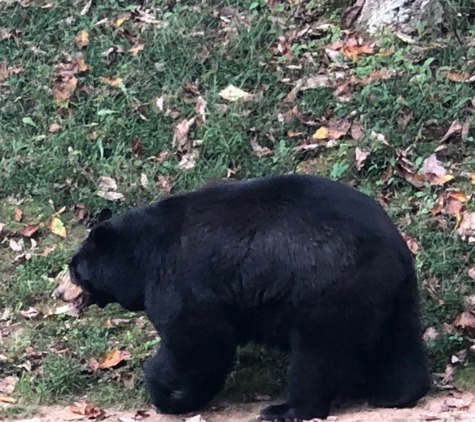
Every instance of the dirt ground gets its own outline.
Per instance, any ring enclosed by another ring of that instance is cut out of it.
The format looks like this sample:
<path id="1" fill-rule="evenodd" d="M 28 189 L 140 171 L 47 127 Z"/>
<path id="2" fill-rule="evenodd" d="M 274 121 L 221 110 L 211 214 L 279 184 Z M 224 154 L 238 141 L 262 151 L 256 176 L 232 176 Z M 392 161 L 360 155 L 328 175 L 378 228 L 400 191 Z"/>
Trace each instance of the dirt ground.
<path id="1" fill-rule="evenodd" d="M 348 422 L 414 422 L 425 421 L 448 422 L 475 422 L 475 395 L 471 393 L 456 393 L 429 397 L 421 401 L 417 407 L 412 409 L 374 409 L 364 405 L 354 405 L 341 408 L 334 408 L 327 421 Z M 119 411 L 112 409 L 105 409 L 105 421 L 118 422 L 132 422 L 136 421 L 153 422 L 246 422 L 257 421 L 259 410 L 269 403 L 252 403 L 254 404 L 242 405 L 220 406 L 200 413 L 178 416 L 158 415 L 151 409 L 144 415 L 139 415 L 134 411 Z M 68 422 L 88 420 L 85 416 L 73 413 L 69 407 L 41 407 L 33 418 L 20 420 L 23 422 Z M 318 422 L 317 418 L 313 422 Z"/>

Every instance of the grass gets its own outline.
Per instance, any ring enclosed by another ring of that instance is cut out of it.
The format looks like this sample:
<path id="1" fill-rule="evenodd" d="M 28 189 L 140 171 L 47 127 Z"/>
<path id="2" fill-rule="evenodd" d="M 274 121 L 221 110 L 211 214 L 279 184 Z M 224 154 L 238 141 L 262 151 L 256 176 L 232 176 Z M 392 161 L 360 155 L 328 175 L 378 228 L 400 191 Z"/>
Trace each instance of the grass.
<path id="1" fill-rule="evenodd" d="M 329 60 L 324 49 L 344 35 L 336 21 L 339 12 L 304 1 L 302 8 L 285 4 L 272 11 L 262 1 L 240 0 L 191 2 L 145 1 L 146 6 L 160 23 L 148 24 L 131 15 L 118 27 L 117 19 L 136 10 L 132 3 L 112 0 L 95 3 L 85 15 L 80 13 L 86 3 L 67 0 L 48 4 L 38 0 L 23 6 L 16 2 L 1 7 L 0 20 L 4 35 L 0 41 L 0 56 L 7 66 L 22 69 L 0 79 L 0 222 L 10 234 L 27 224 L 42 224 L 35 236 L 36 249 L 30 251 L 30 238 L 15 239 L 33 256 L 27 260 L 11 249 L 8 237 L 0 246 L 0 270 L 4 283 L 0 285 L 0 330 L 4 332 L 0 346 L 0 364 L 7 374 L 18 378 L 14 394 L 20 405 L 6 409 L 4 417 L 42 403 L 67 403 L 85 395 L 98 406 L 139 406 L 148 402 L 140 374 L 143 360 L 157 348 L 158 340 L 147 321 L 114 307 L 89 309 L 80 319 L 50 314 L 59 304 L 50 297 L 56 278 L 87 231 L 70 211 L 77 203 L 93 214 L 106 205 L 118 212 L 162 197 L 164 179 L 172 188 L 172 193 L 196 189 L 213 180 L 225 178 L 229 169 L 241 179 L 296 171 L 323 175 L 345 182 L 355 181 L 358 189 L 377 198 L 386 198 L 388 214 L 420 244 L 416 259 L 421 285 L 424 327 L 435 327 L 441 335 L 427 343 L 433 371 L 442 371 L 453 353 L 467 347 L 470 338 L 463 332 L 442 332 L 465 307 L 465 297 L 473 294 L 473 283 L 466 271 L 474 265 L 473 248 L 455 234 L 455 217 L 445 215 L 446 229 L 438 227 L 430 212 L 437 195 L 449 186 L 469 194 L 474 186 L 461 176 L 444 187 L 430 185 L 418 190 L 395 172 L 388 178 L 382 177 L 388 166 L 396 166 L 396 150 L 405 148 L 418 169 L 440 144 L 439 140 L 456 118 L 463 122 L 473 113 L 473 85 L 447 79 L 444 71 L 472 72 L 474 30 L 471 26 L 457 28 L 465 43 L 460 45 L 449 29 L 423 26 L 415 38 L 417 48 L 390 35 L 383 36 L 379 50 L 394 49 L 391 55 L 372 54 L 336 63 Z M 272 353 L 253 347 L 240 352 L 237 371 L 231 375 L 227 387 L 228 396 L 248 400 L 255 394 L 277 394 L 281 385 L 284 371 Z M 338 72 L 361 79 L 391 68 L 394 76 L 351 86 L 352 101 L 340 102 L 331 87 L 301 90 L 291 102 L 284 101 L 297 80 L 319 72 L 333 77 Z M 336 148 L 321 147 L 305 152 L 295 147 L 310 139 L 323 118 L 361 120 L 365 136 L 357 142 L 348 134 L 338 139 Z M 202 140 L 194 168 L 180 169 L 181 154 L 172 148 L 173 128 L 181 121 L 195 116 L 196 91 L 207 101 L 205 123 L 191 126 L 188 140 Z M 472 128 L 464 141 L 458 133 L 447 141 L 437 157 L 456 174 L 475 171 L 475 141 Z M 81 53 L 88 71 L 76 73 L 77 85 L 66 108 L 55 103 L 53 91 L 56 67 Z M 87 362 L 119 347 L 127 349 L 133 358 L 121 367 L 92 373 Z M 112 203 L 97 195 L 100 176 L 113 177 L 126 200 Z M 218 95 L 229 83 L 257 96 L 254 101 L 229 103 Z M 50 232 L 46 223 L 64 206 L 67 210 L 60 215 L 68 233 L 64 239 Z M 372 153 L 362 169 L 357 171 L 354 153 L 357 146 Z M 75 43 L 75 36 L 84 29 L 89 35 L 89 44 L 81 50 Z M 261 157 L 254 153 L 250 142 L 254 139 L 272 152 Z M 279 37 L 287 39 L 292 54 L 287 57 L 278 52 Z M 40 317 L 27 320 L 20 313 L 32 307 L 42 311 Z M 467 20 L 473 19 L 473 7 L 467 0 L 460 8 Z M 287 31 L 299 31 L 310 21 L 313 31 L 295 38 Z M 113 87 L 100 78 L 114 76 L 123 82 Z M 397 120 L 411 112 L 413 116 L 402 130 Z M 302 119 L 285 117 L 296 106 L 303 115 Z M 383 134 L 389 145 L 373 140 L 371 132 Z M 15 207 L 24 211 L 21 223 L 14 220 Z M 149 158 L 168 151 L 168 157 L 161 162 Z M 119 325 L 107 324 L 116 317 L 130 320 Z M 134 56 L 129 50 L 140 43 L 145 47 Z M 156 107 L 156 99 L 163 97 L 164 111 Z M 260 373 L 259 382 L 249 382 L 251 374 Z M 319 29 L 319 22 L 332 22 L 326 29 Z M 467 210 L 475 211 L 473 202 L 466 203 Z M 54 246 L 55 250 L 45 256 L 41 253 Z M 132 148 L 137 137 L 141 148 Z M 52 123 L 60 126 L 52 132 Z"/>

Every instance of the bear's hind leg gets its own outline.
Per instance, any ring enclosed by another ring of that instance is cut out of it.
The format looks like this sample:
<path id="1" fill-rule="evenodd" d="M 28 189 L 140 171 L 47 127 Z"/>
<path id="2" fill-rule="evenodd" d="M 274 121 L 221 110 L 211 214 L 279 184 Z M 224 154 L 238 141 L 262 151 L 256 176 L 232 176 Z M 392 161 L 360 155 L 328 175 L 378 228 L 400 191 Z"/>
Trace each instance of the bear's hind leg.
<path id="1" fill-rule="evenodd" d="M 313 332 L 298 334 L 293 335 L 287 387 L 287 402 L 283 404 L 270 406 L 261 411 L 261 419 L 268 421 L 303 420 L 308 420 L 316 418 L 326 418 L 329 414 L 332 403 L 338 394 L 343 377 L 345 364 L 348 360 L 323 342 L 316 344 Z"/>
<path id="2" fill-rule="evenodd" d="M 376 407 L 402 408 L 415 406 L 420 398 L 426 395 L 430 387 L 430 381 L 419 324 L 416 294 L 408 288 L 404 297 L 396 303 L 393 314 L 385 328 L 382 342 L 374 357 L 372 368 L 369 376 L 372 381 L 370 386 L 372 392 L 369 403 Z"/>
<path id="3" fill-rule="evenodd" d="M 149 360 L 145 368 L 145 380 L 152 402 L 160 412 L 169 413 L 184 413 L 196 410 L 206 405 L 217 394 L 224 383 L 226 376 L 232 367 L 237 345 L 234 329 L 226 324 L 215 320 L 210 324 L 196 321 L 192 327 L 174 327 L 171 333 L 164 336 L 159 350 L 156 355 Z"/>

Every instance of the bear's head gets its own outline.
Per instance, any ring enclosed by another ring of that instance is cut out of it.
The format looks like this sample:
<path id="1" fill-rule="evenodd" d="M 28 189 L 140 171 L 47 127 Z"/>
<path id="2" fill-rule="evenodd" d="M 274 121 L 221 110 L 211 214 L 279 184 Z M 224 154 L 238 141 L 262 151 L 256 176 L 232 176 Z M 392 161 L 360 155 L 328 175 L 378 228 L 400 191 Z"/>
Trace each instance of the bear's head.
<path id="1" fill-rule="evenodd" d="M 123 229 L 123 222 L 119 219 L 114 219 L 110 210 L 105 208 L 98 216 L 96 224 L 74 255 L 69 265 L 69 271 L 72 283 L 82 288 L 82 306 L 96 304 L 102 308 L 111 303 L 118 303 L 126 309 L 132 311 L 144 310 L 144 284 L 140 277 L 140 271 L 136 265 L 136 256 L 133 245 Z"/>

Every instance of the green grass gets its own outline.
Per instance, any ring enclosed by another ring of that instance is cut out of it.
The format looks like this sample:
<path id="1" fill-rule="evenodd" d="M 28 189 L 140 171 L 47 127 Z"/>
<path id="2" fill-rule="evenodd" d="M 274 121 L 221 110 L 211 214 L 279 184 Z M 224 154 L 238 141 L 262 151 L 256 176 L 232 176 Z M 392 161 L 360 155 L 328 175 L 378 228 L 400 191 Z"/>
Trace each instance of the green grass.
<path id="1" fill-rule="evenodd" d="M 369 55 L 337 64 L 328 59 L 324 49 L 342 35 L 337 18 L 339 9 L 323 8 L 309 1 L 299 13 L 287 4 L 271 12 L 263 1 L 239 0 L 196 2 L 145 1 L 160 25 L 148 25 L 129 18 L 117 29 L 110 21 L 134 9 L 132 3 L 112 0 L 95 3 L 85 15 L 80 14 L 82 6 L 71 0 L 56 2 L 46 9 L 39 0 L 25 7 L 15 2 L 0 9 L 0 26 L 12 35 L 0 40 L 0 61 L 22 70 L 0 80 L 0 221 L 11 234 L 26 224 L 42 223 L 35 237 L 37 245 L 28 261 L 9 248 L 9 238 L 0 244 L 0 319 L 0 329 L 9 331 L 0 344 L 2 370 L 19 378 L 14 394 L 20 405 L 6 410 L 10 416 L 33 404 L 68 403 L 84 394 L 98 406 L 139 406 L 148 402 L 141 378 L 142 361 L 158 347 L 151 325 L 113 306 L 102 311 L 92 307 L 82 318 L 48 315 L 59 304 L 50 297 L 56 278 L 87 231 L 70 212 L 80 202 L 92 214 L 107 206 L 119 211 L 158 199 L 164 193 L 155 185 L 159 177 L 169 180 L 173 193 L 195 189 L 213 180 L 225 178 L 229 168 L 244 178 L 298 171 L 323 175 L 347 182 L 355 180 L 360 190 L 372 196 L 387 198 L 389 215 L 399 224 L 409 214 L 411 223 L 402 230 L 417 239 L 420 247 L 416 259 L 421 285 L 424 327 L 434 327 L 441 333 L 428 347 L 433 371 L 442 371 L 452 355 L 469 344 L 464 333 L 442 334 L 443 324 L 449 324 L 465 308 L 464 297 L 473 294 L 473 282 L 466 273 L 474 263 L 473 248 L 454 234 L 455 218 L 446 215 L 447 229 L 439 228 L 429 212 L 442 187 L 418 189 L 394 173 L 387 181 L 380 180 L 388 166 L 395 166 L 397 149 L 408 149 L 408 158 L 418 166 L 440 145 L 439 140 L 456 118 L 463 123 L 473 112 L 473 84 L 453 82 L 445 77 L 445 70 L 473 71 L 472 64 L 475 48 L 467 43 L 460 45 L 449 28 L 422 27 L 416 37 L 418 49 L 386 34 L 380 48 L 394 47 L 394 53 L 388 56 Z M 247 400 L 255 394 L 278 394 L 285 368 L 275 354 L 251 347 L 240 352 L 237 371 L 229 376 L 227 396 Z M 306 153 L 295 148 L 319 127 L 284 118 L 295 105 L 308 121 L 320 121 L 321 117 L 363 119 L 364 138 L 357 142 L 347 135 L 338 140 L 335 148 L 320 147 Z M 351 86 L 352 102 L 339 102 L 330 87 L 300 91 L 292 104 L 284 101 L 297 80 L 325 70 L 331 79 L 341 70 L 360 79 L 387 68 L 396 70 L 393 78 Z M 188 139 L 203 141 L 195 167 L 188 170 L 179 169 L 180 155 L 172 149 L 173 129 L 181 120 L 196 116 L 191 85 L 207 100 L 206 123 L 192 126 Z M 81 53 L 89 70 L 76 73 L 77 86 L 66 109 L 55 104 L 52 90 L 56 66 Z M 466 140 L 456 134 L 437 157 L 456 173 L 475 170 L 475 141 L 472 128 Z M 313 22 L 331 18 L 336 24 L 290 40 L 293 56 L 286 58 L 276 53 L 279 37 L 289 36 L 288 30 L 300 31 L 306 21 Z M 133 357 L 122 367 L 92 373 L 87 362 L 117 348 L 126 348 Z M 114 177 L 125 200 L 114 204 L 96 195 L 100 176 Z M 247 103 L 229 103 L 218 95 L 229 83 L 259 97 Z M 67 228 L 65 240 L 49 232 L 47 224 L 54 212 L 66 208 L 60 216 Z M 372 152 L 362 170 L 356 170 L 355 146 Z M 474 186 L 459 176 L 448 185 L 469 194 Z M 80 30 L 87 30 L 90 44 L 80 50 L 73 41 Z M 252 152 L 251 139 L 273 152 L 260 158 Z M 39 317 L 28 321 L 19 313 L 31 307 L 43 311 Z M 154 99 L 164 96 L 164 109 L 181 113 L 175 118 L 157 109 Z M 111 76 L 122 78 L 122 85 L 113 88 L 99 78 Z M 468 22 L 473 16 L 473 5 L 467 1 L 460 7 Z M 471 26 L 459 26 L 459 37 L 475 37 Z M 108 328 L 107 319 L 129 318 L 131 322 Z M 412 118 L 402 131 L 397 118 L 412 111 Z M 373 140 L 370 132 L 383 133 L 389 145 Z M 170 153 L 162 163 L 148 159 L 166 151 Z M 224 6 L 231 6 L 239 13 L 229 21 Z M 131 152 L 135 137 L 140 138 L 141 154 Z M 135 57 L 128 51 L 137 43 L 145 46 Z M 16 207 L 24 212 L 20 223 L 13 218 Z M 123 52 L 102 55 L 113 46 L 120 46 Z M 150 184 L 143 188 L 140 175 L 145 174 Z M 21 239 L 24 250 L 30 248 L 30 239 Z M 54 251 L 43 257 L 40 253 L 54 245 Z M 217 111 L 224 103 L 229 107 L 223 115 Z M 61 127 L 55 132 L 48 131 L 53 122 Z M 427 289 L 428 280 L 436 280 L 435 288 Z M 258 372 L 260 381 L 248 382 Z M 304 135 L 290 136 L 288 132 L 300 132 Z M 466 208 L 474 211 L 473 201 Z M 109 22 L 96 25 L 107 17 Z"/>

